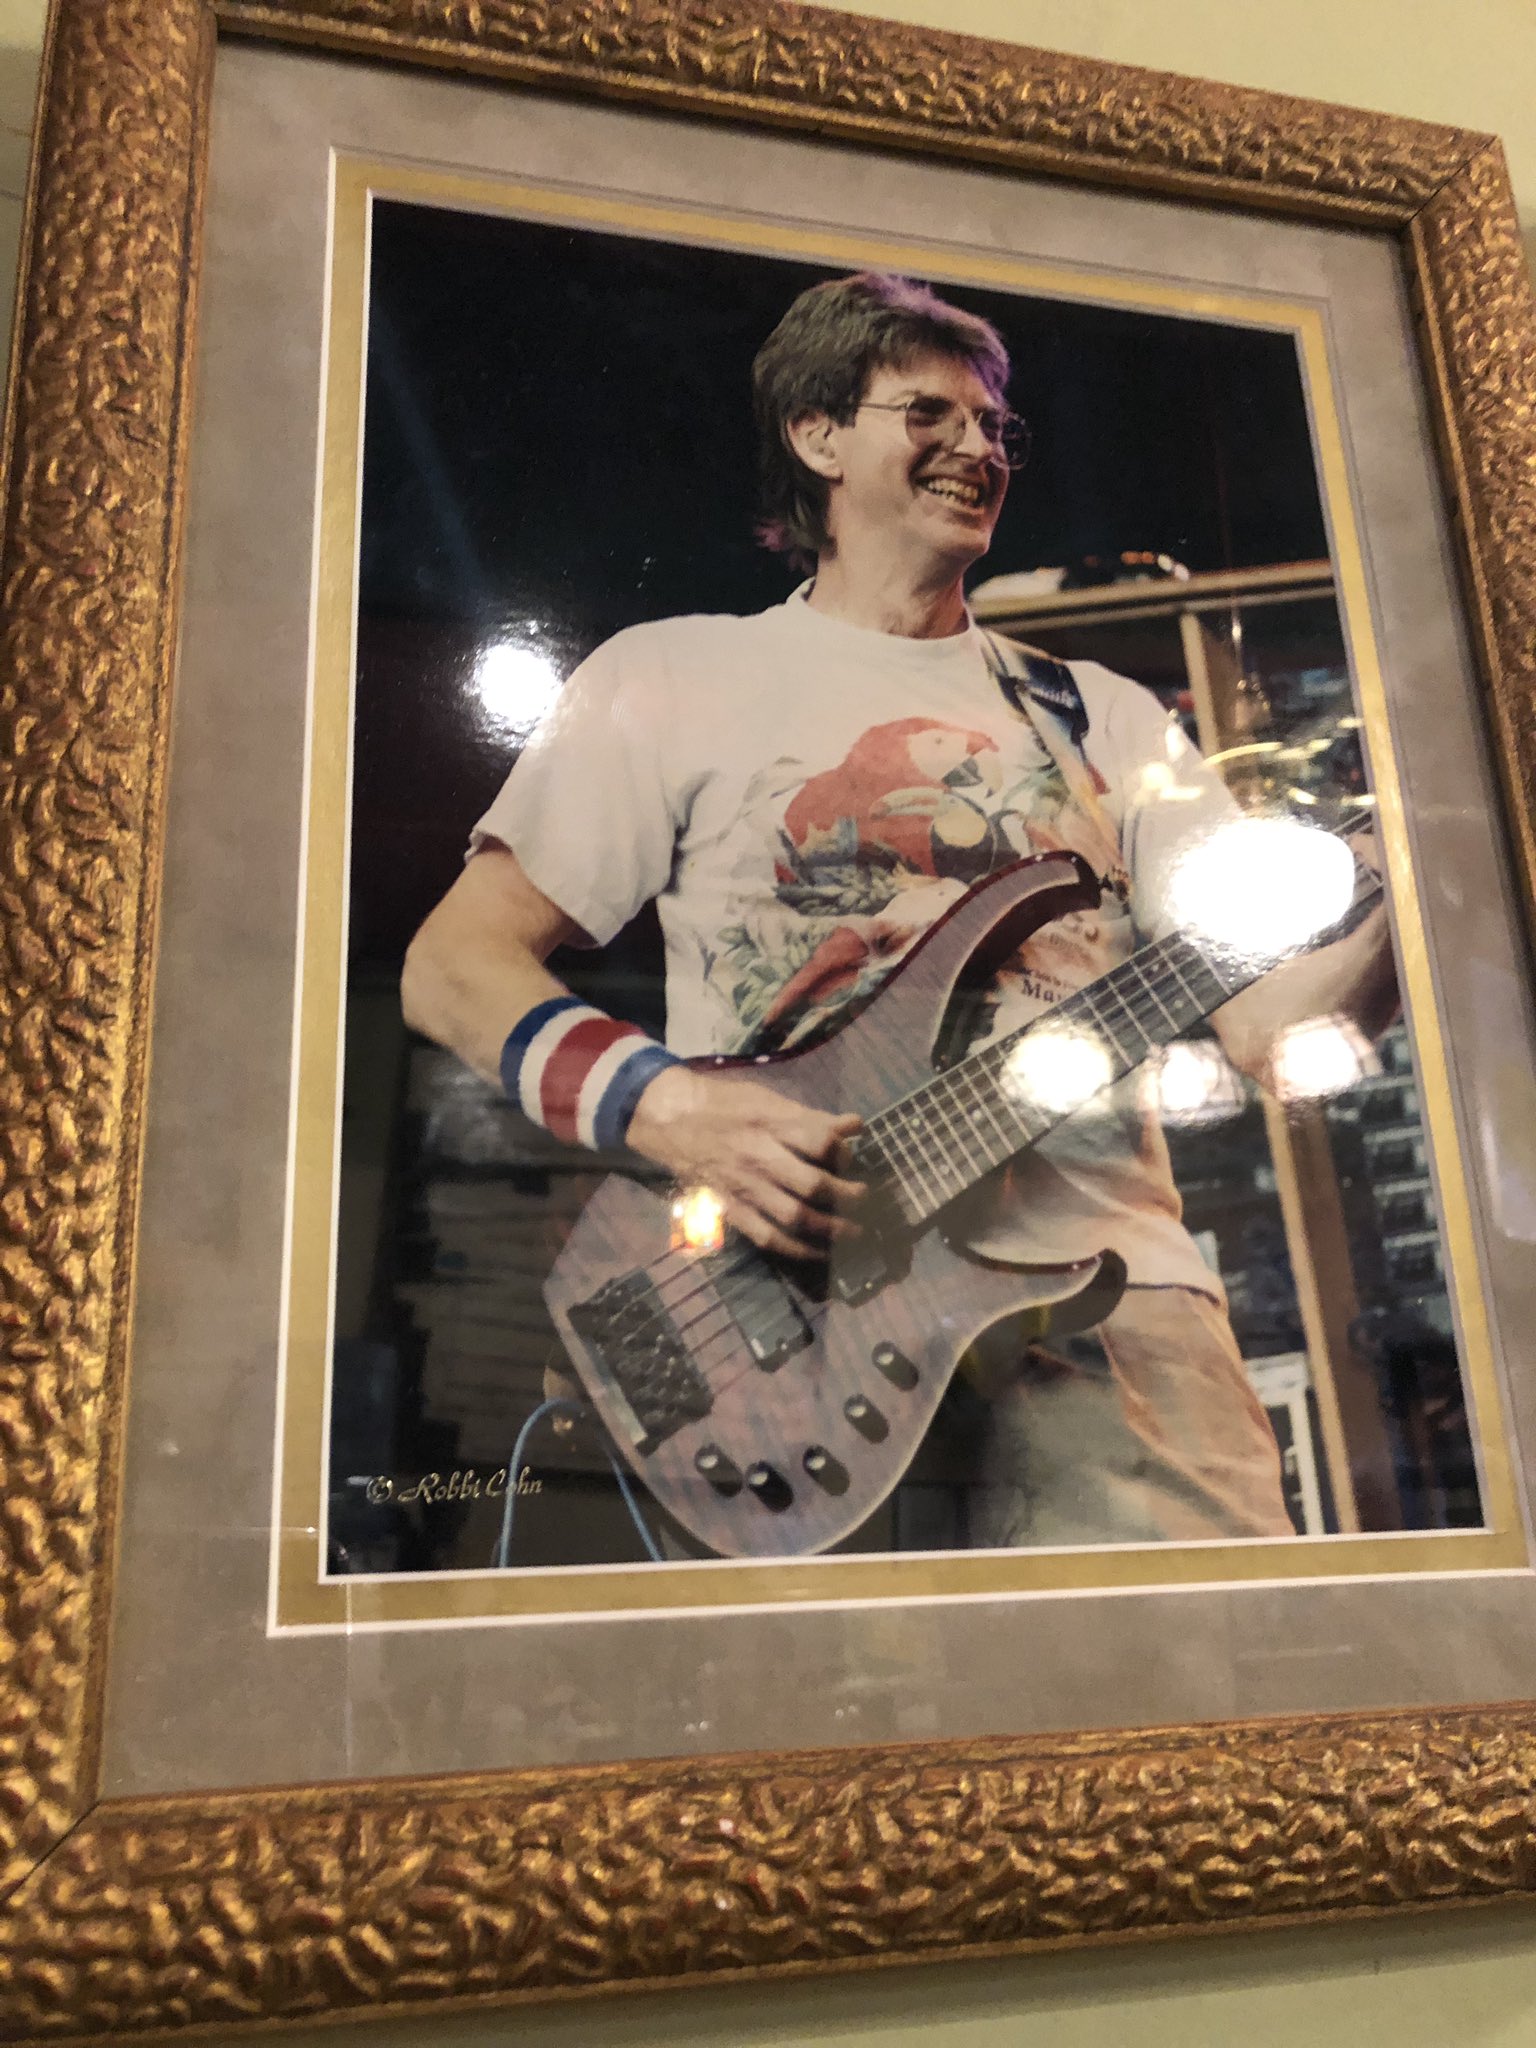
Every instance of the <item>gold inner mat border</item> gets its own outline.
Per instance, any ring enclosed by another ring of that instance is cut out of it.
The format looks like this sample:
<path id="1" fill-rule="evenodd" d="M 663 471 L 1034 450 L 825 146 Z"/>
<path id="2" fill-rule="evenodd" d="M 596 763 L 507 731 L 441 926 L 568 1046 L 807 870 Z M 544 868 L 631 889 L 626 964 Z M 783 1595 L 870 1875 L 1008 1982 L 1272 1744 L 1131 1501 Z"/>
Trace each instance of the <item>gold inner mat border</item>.
<path id="1" fill-rule="evenodd" d="M 276 1631 L 750 1607 L 1515 1569 L 1528 1565 L 1427 944 L 1411 863 L 1406 819 L 1321 308 L 1281 297 L 1098 273 L 1047 262 L 827 228 L 363 157 L 334 159 L 312 694 L 307 776 L 291 1182 L 269 1626 Z M 355 617 L 371 202 L 376 196 L 854 268 L 886 268 L 954 282 L 1287 331 L 1297 339 L 1344 627 L 1372 769 L 1400 959 L 1472 1414 L 1486 1522 L 1480 1530 L 1086 1549 L 934 1554 L 336 1578 L 322 1577 L 346 926 Z"/>

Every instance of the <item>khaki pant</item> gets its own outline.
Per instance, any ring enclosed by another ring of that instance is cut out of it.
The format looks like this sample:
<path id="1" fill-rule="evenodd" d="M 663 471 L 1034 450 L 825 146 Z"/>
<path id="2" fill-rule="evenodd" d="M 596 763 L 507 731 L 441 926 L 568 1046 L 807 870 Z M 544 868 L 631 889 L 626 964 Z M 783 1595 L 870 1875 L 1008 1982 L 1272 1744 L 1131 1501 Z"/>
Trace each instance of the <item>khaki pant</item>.
<path id="1" fill-rule="evenodd" d="M 1131 1287 L 1111 1316 L 1090 1333 L 1027 1353 L 1019 1376 L 976 1417 L 973 1484 L 964 1491 L 965 1540 L 973 1547 L 1031 1547 L 1293 1535 L 1282 1494 L 1279 1452 L 1266 1412 L 1250 1386 L 1227 1318 L 1209 1298 L 1183 1287 Z"/>

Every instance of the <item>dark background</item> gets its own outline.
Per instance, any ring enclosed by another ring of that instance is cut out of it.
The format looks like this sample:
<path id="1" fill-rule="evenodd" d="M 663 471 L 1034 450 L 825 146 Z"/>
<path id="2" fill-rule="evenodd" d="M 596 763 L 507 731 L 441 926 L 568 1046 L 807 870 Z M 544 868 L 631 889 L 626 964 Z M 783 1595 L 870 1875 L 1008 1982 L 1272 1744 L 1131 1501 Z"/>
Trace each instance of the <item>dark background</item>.
<path id="1" fill-rule="evenodd" d="M 536 644 L 563 674 L 620 627 L 682 612 L 755 610 L 783 599 L 797 578 L 755 542 L 755 463 L 749 382 L 752 357 L 797 292 L 831 272 L 802 263 L 382 201 L 374 210 L 365 439 L 355 788 L 356 842 L 350 926 L 354 964 L 393 972 L 415 925 L 452 879 L 471 825 L 512 763 L 513 745 L 478 713 L 471 682 L 476 647 L 503 638 Z M 1029 466 L 1014 480 L 991 553 L 975 578 L 1138 548 L 1169 554 L 1194 571 L 1317 558 L 1328 553 L 1295 346 L 1284 334 L 940 284 L 942 295 L 994 322 L 1014 356 L 1012 401 L 1034 431 Z"/>

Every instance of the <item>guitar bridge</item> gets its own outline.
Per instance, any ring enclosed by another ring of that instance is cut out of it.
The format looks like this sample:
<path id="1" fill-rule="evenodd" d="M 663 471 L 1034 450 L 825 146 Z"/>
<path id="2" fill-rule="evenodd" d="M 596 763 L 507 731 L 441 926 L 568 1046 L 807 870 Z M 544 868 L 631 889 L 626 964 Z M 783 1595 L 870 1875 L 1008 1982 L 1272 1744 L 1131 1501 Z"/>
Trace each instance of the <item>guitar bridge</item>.
<path id="1" fill-rule="evenodd" d="M 706 1417 L 713 1407 L 712 1397 L 663 1303 L 656 1287 L 643 1271 L 610 1280 L 569 1312 L 570 1324 L 587 1349 L 593 1365 L 619 1407 L 630 1419 L 629 1435 L 637 1454 L 647 1455 L 686 1424 Z"/>

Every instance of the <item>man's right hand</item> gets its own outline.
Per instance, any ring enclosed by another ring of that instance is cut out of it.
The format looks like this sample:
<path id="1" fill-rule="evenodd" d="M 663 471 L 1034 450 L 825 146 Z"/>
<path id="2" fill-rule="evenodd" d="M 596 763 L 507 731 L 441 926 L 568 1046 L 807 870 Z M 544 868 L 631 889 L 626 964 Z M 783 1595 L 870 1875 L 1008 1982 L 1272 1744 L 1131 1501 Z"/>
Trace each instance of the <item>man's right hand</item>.
<path id="1" fill-rule="evenodd" d="M 807 1109 L 756 1081 L 702 1073 L 679 1064 L 658 1074 L 641 1093 L 627 1130 L 628 1146 L 667 1169 L 681 1184 L 709 1188 L 723 1203 L 725 1222 L 761 1248 L 787 1256 L 825 1258 L 834 1239 L 857 1232 L 857 1225 L 845 1212 L 867 1192 L 863 1184 L 842 1176 L 842 1147 L 861 1129 L 861 1118 Z"/>

